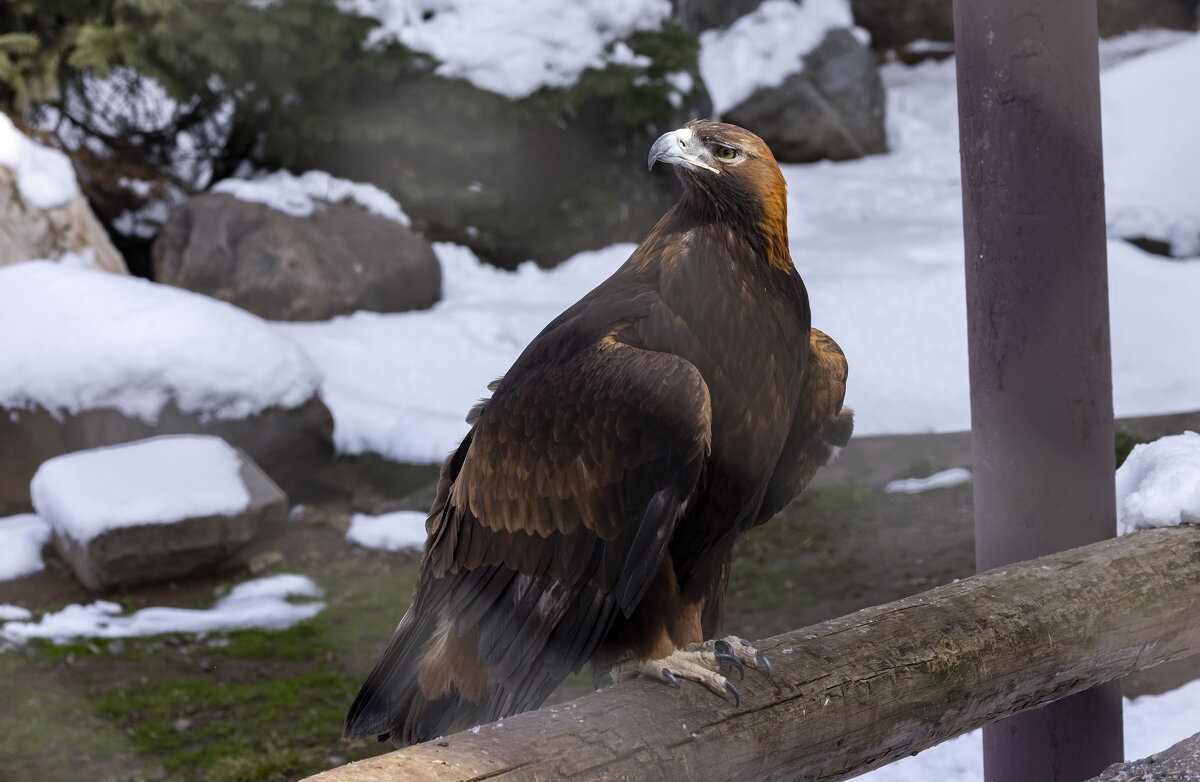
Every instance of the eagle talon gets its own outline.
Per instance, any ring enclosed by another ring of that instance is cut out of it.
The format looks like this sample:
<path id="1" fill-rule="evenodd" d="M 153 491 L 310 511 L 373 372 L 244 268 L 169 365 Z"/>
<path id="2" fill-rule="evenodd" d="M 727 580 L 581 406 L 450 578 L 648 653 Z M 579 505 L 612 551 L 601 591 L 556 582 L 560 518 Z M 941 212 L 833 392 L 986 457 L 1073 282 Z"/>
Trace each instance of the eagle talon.
<path id="1" fill-rule="evenodd" d="M 756 651 L 755 660 L 759 668 L 763 670 L 766 678 L 771 680 L 773 673 L 773 667 L 769 659 L 760 651 Z"/>
<path id="2" fill-rule="evenodd" d="M 730 653 L 717 652 L 714 656 L 718 662 L 724 667 L 726 665 L 738 671 L 740 679 L 744 680 L 745 676 L 745 669 L 744 665 L 737 657 Z"/>
<path id="3" fill-rule="evenodd" d="M 735 697 L 735 708 L 740 706 L 740 693 L 733 683 L 726 680 L 725 685 L 725 689 Z"/>
<path id="4" fill-rule="evenodd" d="M 663 680 L 677 689 L 681 689 L 681 686 L 677 679 L 668 667 L 661 667 L 661 675 Z"/>

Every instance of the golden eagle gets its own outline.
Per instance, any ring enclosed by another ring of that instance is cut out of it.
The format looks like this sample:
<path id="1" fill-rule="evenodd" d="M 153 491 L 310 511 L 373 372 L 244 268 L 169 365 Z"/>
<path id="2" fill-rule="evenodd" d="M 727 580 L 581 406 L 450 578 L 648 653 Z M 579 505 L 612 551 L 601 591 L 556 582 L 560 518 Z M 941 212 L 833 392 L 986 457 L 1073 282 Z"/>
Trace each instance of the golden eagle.
<path id="1" fill-rule="evenodd" d="M 545 327 L 467 418 L 473 427 L 442 467 L 415 597 L 346 716 L 345 735 L 414 743 L 442 735 L 453 726 L 487 722 L 537 707 L 565 677 L 587 663 L 620 679 L 642 673 L 678 686 L 677 677 L 699 682 L 721 694 L 739 695 L 721 670 L 768 665 L 744 640 L 718 637 L 734 544 L 739 535 L 767 520 L 801 492 L 817 470 L 852 435 L 853 414 L 842 406 L 848 365 L 836 342 L 812 327 L 806 289 L 790 258 L 786 222 L 786 183 L 772 154 L 760 138 L 736 126 L 699 119 L 656 140 L 648 160 L 676 165 L 684 192 L 620 269 Z"/>

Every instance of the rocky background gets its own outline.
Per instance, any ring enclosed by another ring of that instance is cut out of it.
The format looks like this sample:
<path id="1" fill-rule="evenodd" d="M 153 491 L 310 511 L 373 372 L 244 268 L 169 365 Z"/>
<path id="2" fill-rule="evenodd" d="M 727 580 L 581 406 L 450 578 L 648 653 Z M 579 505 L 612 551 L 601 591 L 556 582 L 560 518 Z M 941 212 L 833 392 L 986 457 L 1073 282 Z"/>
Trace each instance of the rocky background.
<path id="1" fill-rule="evenodd" d="M 546 73 L 511 71 L 500 16 L 493 36 L 465 39 L 470 3 L 448 4 L 416 3 L 405 16 L 387 3 L 314 0 L 179 2 L 116 0 L 86 3 L 0 1 L 0 107 L 19 131 L 45 147 L 46 166 L 68 166 L 77 187 L 61 194 L 26 191 L 18 169 L 0 159 L 0 265 L 36 258 L 59 259 L 150 279 L 227 302 L 270 321 L 322 321 L 360 311 L 399 312 L 430 307 L 441 298 L 442 272 L 432 243 L 455 242 L 497 267 L 511 269 L 528 259 L 549 268 L 581 251 L 640 238 L 672 201 L 677 187 L 668 172 L 645 175 L 639 164 L 654 137 L 695 116 L 716 115 L 758 131 L 785 163 L 849 159 L 888 151 L 880 62 L 948 57 L 954 50 L 951 0 L 762 0 L 653 0 L 611 19 L 591 7 L 584 44 L 596 44 L 591 60 L 547 60 Z M 333 455 L 329 414 L 316 394 L 301 404 L 213 421 L 210 409 L 167 406 L 151 423 L 96 404 L 64 412 L 28 405 L 1 411 L 0 510 L 28 510 L 27 480 L 42 461 L 58 453 L 165 433 L 219 433 L 264 462 L 279 482 L 300 497 L 331 490 L 324 476 Z M 1148 27 L 1196 30 L 1197 0 L 1101 0 L 1101 32 L 1112 35 Z M 782 71 L 765 53 L 791 46 L 796 59 Z M 1168 237 L 1140 236 L 1141 246 L 1178 254 Z M 296 202 L 281 204 L 246 193 L 262 185 Z M 496 43 L 497 51 L 471 59 L 469 48 Z M 538 13 L 536 2 L 505 14 Z M 776 69 L 761 85 L 752 78 Z"/>

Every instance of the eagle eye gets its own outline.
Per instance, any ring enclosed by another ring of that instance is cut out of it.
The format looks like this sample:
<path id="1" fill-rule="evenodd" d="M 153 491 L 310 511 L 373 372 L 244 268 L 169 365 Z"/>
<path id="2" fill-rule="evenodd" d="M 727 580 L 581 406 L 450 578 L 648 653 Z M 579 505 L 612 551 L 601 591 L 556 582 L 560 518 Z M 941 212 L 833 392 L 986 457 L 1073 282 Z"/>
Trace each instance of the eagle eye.
<path id="1" fill-rule="evenodd" d="M 717 158 L 724 160 L 731 160 L 735 158 L 737 154 L 736 150 L 731 147 L 720 145 L 718 145 L 715 152 Z"/>

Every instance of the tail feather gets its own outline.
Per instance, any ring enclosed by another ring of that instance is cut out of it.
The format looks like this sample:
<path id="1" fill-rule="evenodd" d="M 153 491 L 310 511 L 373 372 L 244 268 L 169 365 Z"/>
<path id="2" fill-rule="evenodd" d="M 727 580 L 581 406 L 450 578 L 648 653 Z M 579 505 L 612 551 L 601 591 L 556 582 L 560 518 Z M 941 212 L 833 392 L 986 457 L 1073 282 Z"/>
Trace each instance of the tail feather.
<path id="1" fill-rule="evenodd" d="M 592 584 L 576 594 L 544 576 L 531 578 L 500 567 L 458 573 L 423 584 L 417 596 L 352 705 L 346 718 L 344 736 L 352 740 L 377 736 L 405 745 L 443 736 L 452 729 L 489 722 L 539 706 L 566 676 L 584 665 L 611 626 L 617 606 Z"/>
<path id="2" fill-rule="evenodd" d="M 348 739 L 360 739 L 403 731 L 406 724 L 412 723 L 421 724 L 438 720 L 435 711 L 443 711 L 452 704 L 438 704 L 439 709 L 426 709 L 430 705 L 418 690 L 418 661 L 433 642 L 438 623 L 436 611 L 418 611 L 415 604 L 400 622 L 385 651 L 364 683 L 349 710 L 344 724 L 344 736 Z M 396 715 L 405 714 L 404 722 L 397 724 Z"/>

